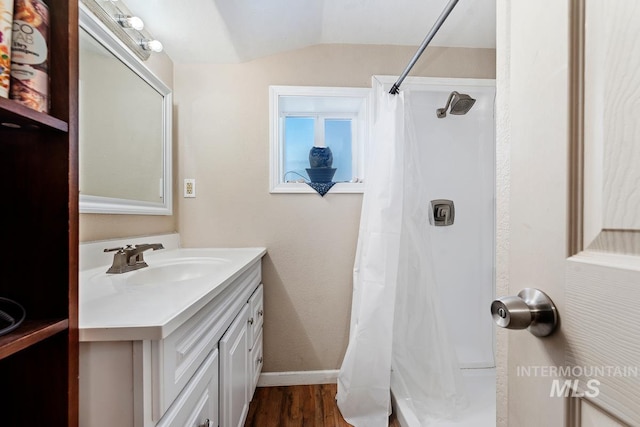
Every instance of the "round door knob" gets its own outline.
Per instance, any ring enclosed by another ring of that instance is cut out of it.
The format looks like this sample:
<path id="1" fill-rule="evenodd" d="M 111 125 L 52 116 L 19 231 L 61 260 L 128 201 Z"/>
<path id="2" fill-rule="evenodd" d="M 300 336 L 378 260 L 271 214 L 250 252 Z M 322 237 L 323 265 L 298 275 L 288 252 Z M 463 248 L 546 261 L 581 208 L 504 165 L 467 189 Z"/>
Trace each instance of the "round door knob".
<path id="1" fill-rule="evenodd" d="M 558 322 L 557 310 L 552 300 L 543 292 L 534 288 L 525 288 L 519 292 L 517 296 L 500 297 L 491 303 L 491 313 L 494 320 L 498 326 L 509 329 L 526 329 L 534 335 L 540 337 L 549 336 L 555 329 Z"/>

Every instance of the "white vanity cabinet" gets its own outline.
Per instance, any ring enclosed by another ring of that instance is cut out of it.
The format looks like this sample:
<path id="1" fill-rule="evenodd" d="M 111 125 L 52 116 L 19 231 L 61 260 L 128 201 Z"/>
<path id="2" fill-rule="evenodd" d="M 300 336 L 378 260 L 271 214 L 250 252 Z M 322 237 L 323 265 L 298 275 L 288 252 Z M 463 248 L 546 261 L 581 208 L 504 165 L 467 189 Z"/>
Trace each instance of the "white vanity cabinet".
<path id="1" fill-rule="evenodd" d="M 124 339 L 113 339 L 115 332 L 108 327 L 104 332 L 105 340 L 83 340 L 80 350 L 80 423 L 83 427 L 185 427 L 242 426 L 247 415 L 249 406 L 262 365 L 262 314 L 261 255 L 224 283 L 224 288 L 193 313 L 172 327 L 167 334 L 159 339 L 145 337 L 145 328 L 138 327 L 121 333 Z M 95 330 L 91 335 L 94 339 L 102 336 Z M 137 333 L 141 334 L 140 340 L 131 336 Z M 260 353 L 259 359 L 253 356 Z"/>

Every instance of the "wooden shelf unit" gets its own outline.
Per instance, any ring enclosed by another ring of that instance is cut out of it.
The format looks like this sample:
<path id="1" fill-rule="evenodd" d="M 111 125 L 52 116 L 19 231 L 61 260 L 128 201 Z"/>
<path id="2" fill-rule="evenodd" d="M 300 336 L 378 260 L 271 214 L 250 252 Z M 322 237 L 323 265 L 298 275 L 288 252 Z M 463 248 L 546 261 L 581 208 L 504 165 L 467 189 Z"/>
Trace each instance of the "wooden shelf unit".
<path id="1" fill-rule="evenodd" d="M 78 427 L 78 110 L 78 0 L 47 0 L 50 16 L 49 68 L 51 108 L 49 114 L 40 113 L 8 99 L 0 98 L 0 190 L 4 196 L 3 211 L 5 219 L 1 240 L 4 247 L 0 259 L 0 296 L 16 300 L 25 307 L 27 315 L 23 324 L 13 332 L 0 337 L 0 376 L 2 383 L 0 390 L 0 425 L 23 426 L 41 424 Z"/>

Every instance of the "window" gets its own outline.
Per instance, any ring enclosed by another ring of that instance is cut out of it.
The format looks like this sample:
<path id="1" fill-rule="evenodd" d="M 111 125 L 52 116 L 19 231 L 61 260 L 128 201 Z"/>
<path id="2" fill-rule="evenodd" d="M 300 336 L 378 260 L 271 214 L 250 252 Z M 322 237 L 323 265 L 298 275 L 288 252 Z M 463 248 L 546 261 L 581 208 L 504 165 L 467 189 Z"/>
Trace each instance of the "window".
<path id="1" fill-rule="evenodd" d="M 271 145 L 271 177 L 270 188 L 271 192 L 313 193 L 315 191 L 304 183 L 310 180 L 307 171 L 309 167 L 309 152 L 312 147 L 330 147 L 333 158 L 333 166 L 336 170 L 332 180 L 336 183 L 330 192 L 337 193 L 363 192 L 365 154 L 364 145 L 369 133 L 370 89 L 358 88 L 295 87 L 285 86 L 271 86 L 270 91 Z"/>

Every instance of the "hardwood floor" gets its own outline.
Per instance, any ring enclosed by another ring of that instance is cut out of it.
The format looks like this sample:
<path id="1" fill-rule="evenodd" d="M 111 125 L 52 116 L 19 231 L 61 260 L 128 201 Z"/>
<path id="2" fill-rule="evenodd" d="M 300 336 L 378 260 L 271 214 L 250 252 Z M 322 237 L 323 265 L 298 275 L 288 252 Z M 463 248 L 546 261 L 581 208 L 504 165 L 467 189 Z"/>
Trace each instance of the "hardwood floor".
<path id="1" fill-rule="evenodd" d="M 286 386 L 274 387 L 261 387 L 257 388 L 249 409 L 245 427 L 347 427 L 352 426 L 344 420 L 336 404 L 335 397 L 337 390 L 336 384 L 321 384 L 317 385 Z M 392 414 L 389 425 L 391 427 L 401 427 Z"/>

